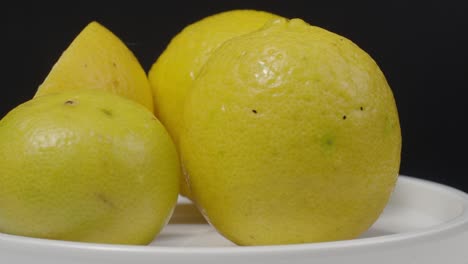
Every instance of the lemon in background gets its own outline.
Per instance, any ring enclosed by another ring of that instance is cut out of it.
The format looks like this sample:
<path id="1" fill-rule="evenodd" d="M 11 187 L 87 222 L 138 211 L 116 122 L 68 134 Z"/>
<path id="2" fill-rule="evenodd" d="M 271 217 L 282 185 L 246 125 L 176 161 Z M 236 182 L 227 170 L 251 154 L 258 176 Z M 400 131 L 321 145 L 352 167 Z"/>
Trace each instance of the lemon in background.
<path id="1" fill-rule="evenodd" d="M 0 232 L 34 237 L 89 242 L 129 244 L 146 244 L 152 241 L 168 221 L 177 200 L 180 172 L 179 161 L 175 147 L 167 131 L 148 109 L 135 102 L 107 92 L 92 90 L 79 90 L 41 96 L 17 106 L 0 121 Z"/>
<path id="2" fill-rule="evenodd" d="M 96 89 L 108 91 L 138 102 L 153 112 L 153 107 L 152 94 L 147 76 L 144 70 L 135 56 L 119 38 L 106 28 L 97 22 L 91 22 L 82 30 L 60 57 L 36 92 L 35 97 L 46 94 L 70 90 L 89 89 Z"/>
<path id="3" fill-rule="evenodd" d="M 224 42 L 229 39 L 260 29 L 267 21 L 278 17 L 277 15 L 263 11 L 249 10 L 231 10 L 206 17 L 186 27 L 172 39 L 167 47 L 152 66 L 148 74 L 154 97 L 154 110 L 156 115 L 166 127 L 172 136 L 177 146 L 179 141 L 178 137 L 181 127 L 183 107 L 186 95 L 200 70 L 212 52 Z M 183 179 L 180 192 L 188 197 L 189 191 Z"/>
<path id="4" fill-rule="evenodd" d="M 392 92 L 381 70 L 369 55 L 348 39 L 318 27 L 312 26 L 299 19 L 277 19 L 261 30 L 228 40 L 211 55 L 191 87 L 184 110 L 184 125 L 179 139 L 182 161 L 187 170 L 193 199 L 209 221 L 221 234 L 239 245 L 287 244 L 352 239 L 364 232 L 374 223 L 387 203 L 396 182 L 400 165 L 401 136 L 397 109 Z"/>

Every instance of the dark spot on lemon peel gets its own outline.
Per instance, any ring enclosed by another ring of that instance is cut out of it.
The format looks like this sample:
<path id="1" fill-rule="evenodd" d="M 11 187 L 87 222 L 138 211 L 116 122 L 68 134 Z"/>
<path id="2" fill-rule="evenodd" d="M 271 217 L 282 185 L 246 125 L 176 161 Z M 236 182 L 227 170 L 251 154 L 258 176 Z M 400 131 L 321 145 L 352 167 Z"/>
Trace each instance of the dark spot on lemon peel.
<path id="1" fill-rule="evenodd" d="M 63 103 L 66 105 L 72 105 L 76 104 L 76 102 L 72 100 L 68 100 Z"/>
<path id="2" fill-rule="evenodd" d="M 103 193 L 97 193 L 96 195 L 97 199 L 109 207 L 113 209 L 116 207 L 113 203 L 113 202 L 108 199 Z"/>
<path id="3" fill-rule="evenodd" d="M 347 116 L 345 115 L 343 115 L 342 119 L 345 120 L 346 120 Z"/>
<path id="4" fill-rule="evenodd" d="M 115 62 L 112 62 L 112 64 L 115 68 L 117 66 Z"/>
<path id="5" fill-rule="evenodd" d="M 325 139 L 325 144 L 328 146 L 332 146 L 334 144 L 334 140 L 332 138 L 329 138 Z"/>
<path id="6" fill-rule="evenodd" d="M 361 106 L 360 109 L 362 112 L 364 110 L 363 106 Z"/>
<path id="7" fill-rule="evenodd" d="M 89 66 L 86 64 L 84 64 L 84 68 L 87 68 Z"/>
<path id="8" fill-rule="evenodd" d="M 255 114 L 257 114 L 257 110 L 253 109 L 252 108 L 252 112 Z"/>
<path id="9" fill-rule="evenodd" d="M 330 135 L 324 135 L 321 139 L 320 141 L 321 149 L 323 152 L 323 153 L 328 155 L 329 154 L 333 153 L 336 147 L 336 144 L 334 136 Z"/>
<path id="10" fill-rule="evenodd" d="M 111 110 L 106 109 L 103 108 L 99 110 L 104 113 L 106 116 L 111 117 L 113 116 L 113 114 Z"/>

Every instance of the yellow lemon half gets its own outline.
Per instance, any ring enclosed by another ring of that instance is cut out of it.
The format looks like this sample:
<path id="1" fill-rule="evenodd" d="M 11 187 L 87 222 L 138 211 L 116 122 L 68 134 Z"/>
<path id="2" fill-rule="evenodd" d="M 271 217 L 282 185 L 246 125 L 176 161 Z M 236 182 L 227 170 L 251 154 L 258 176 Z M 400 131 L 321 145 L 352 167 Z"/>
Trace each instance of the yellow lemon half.
<path id="1" fill-rule="evenodd" d="M 119 38 L 106 28 L 97 22 L 90 22 L 78 35 L 60 57 L 36 92 L 35 97 L 47 94 L 52 93 L 70 90 L 89 89 L 96 89 L 108 91 L 138 102 L 153 112 L 153 107 L 152 94 L 147 76 L 144 70 L 135 56 Z"/>

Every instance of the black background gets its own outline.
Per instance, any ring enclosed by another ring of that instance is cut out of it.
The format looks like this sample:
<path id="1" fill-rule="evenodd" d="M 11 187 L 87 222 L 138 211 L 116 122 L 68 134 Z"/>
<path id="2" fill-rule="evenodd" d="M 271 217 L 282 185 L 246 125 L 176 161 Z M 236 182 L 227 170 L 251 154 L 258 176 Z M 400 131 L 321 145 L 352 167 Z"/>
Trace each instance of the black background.
<path id="1" fill-rule="evenodd" d="M 92 20 L 97 20 L 121 38 L 134 53 L 147 71 L 174 35 L 187 25 L 209 15 L 226 10 L 245 8 L 269 11 L 288 18 L 299 17 L 311 24 L 319 26 L 349 38 L 370 54 L 380 66 L 393 90 L 399 111 L 403 141 L 401 174 L 427 179 L 442 183 L 468 192 L 468 183 L 466 170 L 467 134 L 466 124 L 468 111 L 465 97 L 468 80 L 468 37 L 468 10 L 461 1 L 427 1 L 421 2 L 397 0 L 393 1 L 273 1 L 173 1 L 163 6 L 157 1 L 141 4 L 137 2 L 99 6 L 95 4 L 59 2 L 53 6 L 46 6 L 42 3 L 19 6 L 3 6 L 2 11 L 2 20 L 6 19 L 6 23 L 2 23 L 2 36 L 3 48 L 2 94 L 0 98 L 0 118 L 17 105 L 31 98 L 55 62 L 77 34 Z"/>

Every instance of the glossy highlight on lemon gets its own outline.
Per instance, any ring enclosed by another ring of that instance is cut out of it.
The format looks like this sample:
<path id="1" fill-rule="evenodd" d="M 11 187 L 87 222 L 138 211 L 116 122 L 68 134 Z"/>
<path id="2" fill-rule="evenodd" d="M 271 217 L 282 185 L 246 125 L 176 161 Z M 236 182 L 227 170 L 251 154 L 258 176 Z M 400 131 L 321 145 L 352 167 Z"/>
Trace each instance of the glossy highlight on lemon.
<path id="1" fill-rule="evenodd" d="M 392 91 L 376 62 L 364 51 L 348 39 L 316 26 L 312 26 L 299 19 L 277 19 L 260 30 L 225 41 L 208 59 L 187 95 L 180 141 L 182 161 L 186 168 L 193 199 L 212 225 L 227 238 L 240 245 L 263 245 L 304 243 L 352 239 L 366 231 L 377 219 L 388 201 L 396 182 L 400 165 L 401 135 L 398 114 Z"/>
<path id="2" fill-rule="evenodd" d="M 148 109 L 135 102 L 107 92 L 92 90 L 79 90 L 40 96 L 16 107 L 0 121 L 0 232 L 33 237 L 86 242 L 125 244 L 149 244 L 169 220 L 177 200 L 180 171 L 179 161 L 175 147 L 167 131 Z"/>
<path id="3" fill-rule="evenodd" d="M 34 97 L 41 96 L 47 94 L 71 90 L 90 89 L 96 89 L 114 93 L 132 100 L 141 104 L 151 111 L 153 111 L 153 104 L 152 93 L 146 73 L 135 56 L 121 40 L 107 28 L 97 22 L 93 21 L 86 26 L 76 37 L 62 54 L 38 89 Z"/>

